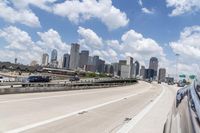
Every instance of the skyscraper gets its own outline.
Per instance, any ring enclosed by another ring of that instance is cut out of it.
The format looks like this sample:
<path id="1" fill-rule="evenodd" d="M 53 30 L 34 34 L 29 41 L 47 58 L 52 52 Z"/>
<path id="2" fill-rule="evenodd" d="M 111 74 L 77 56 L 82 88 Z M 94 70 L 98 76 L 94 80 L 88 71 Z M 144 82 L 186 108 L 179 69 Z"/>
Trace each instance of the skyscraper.
<path id="1" fill-rule="evenodd" d="M 95 71 L 98 71 L 98 66 L 99 56 L 94 56 L 93 59 L 93 63 L 95 67 Z"/>
<path id="2" fill-rule="evenodd" d="M 149 65 L 149 69 L 155 70 L 154 71 L 154 80 L 157 76 L 158 64 L 158 59 L 155 57 L 151 57 L 150 60 Z"/>
<path id="3" fill-rule="evenodd" d="M 112 65 L 110 64 L 105 64 L 105 70 L 104 71 L 105 73 L 114 74 L 114 69 Z"/>
<path id="4" fill-rule="evenodd" d="M 93 58 L 93 56 L 89 56 L 88 59 L 88 65 L 94 65 Z"/>
<path id="5" fill-rule="evenodd" d="M 166 73 L 166 69 L 164 68 L 160 68 L 159 71 L 158 77 L 158 81 L 163 82 L 165 81 Z"/>
<path id="6" fill-rule="evenodd" d="M 118 75 L 121 76 L 121 67 L 122 65 L 126 65 L 127 61 L 125 60 L 119 60 L 119 64 L 118 69 L 119 67 L 119 71 Z"/>
<path id="7" fill-rule="evenodd" d="M 71 45 L 70 56 L 70 63 L 69 68 L 72 69 L 77 69 L 79 66 L 79 51 L 80 45 L 76 43 L 72 43 Z"/>
<path id="8" fill-rule="evenodd" d="M 100 59 L 99 59 L 97 63 L 97 71 L 100 73 L 104 73 L 105 67 L 105 61 Z"/>
<path id="9" fill-rule="evenodd" d="M 113 67 L 114 75 L 119 76 L 119 63 L 113 63 L 111 64 Z"/>
<path id="10" fill-rule="evenodd" d="M 132 78 L 134 75 L 133 76 L 134 72 L 134 68 L 133 59 L 134 61 L 133 57 L 129 56 L 127 57 L 127 61 L 126 65 L 130 66 L 129 69 L 130 69 L 129 72 L 130 76 L 129 74 L 130 77 L 128 78 Z"/>
<path id="11" fill-rule="evenodd" d="M 128 65 L 132 65 L 133 63 L 133 57 L 129 56 L 128 55 L 126 64 Z"/>
<path id="12" fill-rule="evenodd" d="M 46 53 L 45 52 L 42 56 L 42 66 L 47 66 L 49 62 L 49 55 Z"/>
<path id="13" fill-rule="evenodd" d="M 156 72 L 152 69 L 145 69 L 145 79 L 152 80 L 154 79 L 154 72 Z"/>
<path id="14" fill-rule="evenodd" d="M 63 62 L 62 67 L 65 69 L 69 69 L 70 57 L 70 55 L 68 54 L 64 54 L 63 58 Z"/>
<path id="15" fill-rule="evenodd" d="M 81 51 L 80 55 L 79 64 L 80 68 L 84 68 L 84 65 L 88 64 L 89 55 L 89 51 L 88 50 L 84 50 L 82 51 Z"/>
<path id="16" fill-rule="evenodd" d="M 145 79 L 145 66 L 141 66 L 140 73 L 140 77 L 143 79 Z"/>
<path id="17" fill-rule="evenodd" d="M 57 62 L 57 50 L 55 49 L 53 49 L 51 53 L 51 63 L 55 62 L 56 60 Z"/>
<path id="18" fill-rule="evenodd" d="M 15 64 L 17 64 L 17 58 L 15 58 Z"/>
<path id="19" fill-rule="evenodd" d="M 125 78 L 132 78 L 131 66 L 129 65 L 121 65 L 121 73 L 120 77 Z"/>
<path id="20" fill-rule="evenodd" d="M 53 49 L 51 53 L 51 60 L 50 67 L 57 68 L 58 67 L 57 54 L 57 50 L 55 49 Z"/>
<path id="21" fill-rule="evenodd" d="M 88 57 L 88 61 L 87 65 L 84 66 L 84 70 L 87 71 L 95 72 L 96 70 L 96 66 L 95 68 L 93 57 L 91 56 Z"/>
<path id="22" fill-rule="evenodd" d="M 138 61 L 135 61 L 134 65 L 132 66 L 134 66 L 133 71 L 134 69 L 133 75 L 134 73 L 134 77 L 135 77 L 139 75 L 139 71 L 140 65 Z"/>

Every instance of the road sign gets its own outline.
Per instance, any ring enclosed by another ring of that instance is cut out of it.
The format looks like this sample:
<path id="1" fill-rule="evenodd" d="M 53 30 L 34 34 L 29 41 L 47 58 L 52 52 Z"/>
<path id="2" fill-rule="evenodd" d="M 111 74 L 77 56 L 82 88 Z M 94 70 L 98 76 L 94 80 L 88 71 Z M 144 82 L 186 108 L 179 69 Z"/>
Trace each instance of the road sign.
<path id="1" fill-rule="evenodd" d="M 187 76 L 183 74 L 182 74 L 178 76 L 181 78 L 185 78 Z"/>
<path id="2" fill-rule="evenodd" d="M 189 78 L 191 79 L 195 79 L 196 76 L 194 75 L 190 75 Z"/>

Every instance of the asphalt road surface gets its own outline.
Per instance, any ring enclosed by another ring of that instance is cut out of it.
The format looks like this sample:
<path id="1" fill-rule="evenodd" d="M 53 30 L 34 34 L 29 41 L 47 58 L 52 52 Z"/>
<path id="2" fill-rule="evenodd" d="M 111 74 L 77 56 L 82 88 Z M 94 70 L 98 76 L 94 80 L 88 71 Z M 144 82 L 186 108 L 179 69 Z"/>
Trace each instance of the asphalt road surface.
<path id="1" fill-rule="evenodd" d="M 145 133 L 158 133 L 162 132 L 163 126 L 173 102 L 175 94 L 177 88 L 163 84 L 158 84 L 154 83 L 150 84 L 145 82 L 140 82 L 137 84 L 128 86 L 98 89 L 56 92 L 36 93 L 23 94 L 1 95 L 0 98 L 0 133 L 51 133 L 126 133 L 130 132 Z"/>

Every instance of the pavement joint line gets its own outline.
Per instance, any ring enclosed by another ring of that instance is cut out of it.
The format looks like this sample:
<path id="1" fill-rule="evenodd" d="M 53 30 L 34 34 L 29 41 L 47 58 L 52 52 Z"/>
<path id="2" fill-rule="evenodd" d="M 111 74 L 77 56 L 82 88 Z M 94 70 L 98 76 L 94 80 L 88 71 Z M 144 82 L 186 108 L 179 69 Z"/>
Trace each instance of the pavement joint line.
<path id="1" fill-rule="evenodd" d="M 127 123 L 126 123 L 115 133 L 126 133 L 130 132 L 137 123 L 149 112 L 152 108 L 160 99 L 165 94 L 166 90 L 167 89 L 162 86 L 163 89 L 161 93 L 154 101 L 150 103 L 140 112 Z"/>
<path id="2" fill-rule="evenodd" d="M 134 94 L 128 95 L 121 98 L 116 99 L 108 102 L 103 103 L 90 107 L 86 108 L 73 112 L 72 112 L 68 114 L 56 117 L 46 120 L 32 124 L 27 125 L 19 128 L 9 130 L 3 133 L 18 133 L 34 128 L 51 123 L 56 121 L 61 120 L 66 118 L 77 114 L 84 111 L 88 111 L 102 107 L 110 104 L 124 100 L 125 97 L 127 98 L 132 97 L 146 92 L 152 87 L 149 87 L 149 89 L 144 90 L 140 92 Z"/>

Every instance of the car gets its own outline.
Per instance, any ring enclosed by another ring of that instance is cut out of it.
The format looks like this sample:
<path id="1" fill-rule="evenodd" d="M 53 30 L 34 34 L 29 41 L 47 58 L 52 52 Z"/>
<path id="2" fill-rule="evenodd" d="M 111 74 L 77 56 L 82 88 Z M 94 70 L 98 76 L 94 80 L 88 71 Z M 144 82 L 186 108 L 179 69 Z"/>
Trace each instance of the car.
<path id="1" fill-rule="evenodd" d="M 79 81 L 81 79 L 77 76 L 73 76 L 75 77 L 70 77 L 69 81 L 71 82 L 74 81 Z"/>
<path id="2" fill-rule="evenodd" d="M 170 85 L 174 85 L 174 83 L 173 82 L 169 82 L 166 84 Z"/>
<path id="3" fill-rule="evenodd" d="M 182 81 L 180 80 L 177 84 L 178 87 L 184 87 L 186 84 Z"/>
<path id="4" fill-rule="evenodd" d="M 0 82 L 4 82 L 2 81 L 4 80 L 2 76 L 0 76 Z"/>
<path id="5" fill-rule="evenodd" d="M 29 76 L 26 81 L 27 82 L 50 82 L 50 80 L 51 80 L 49 76 Z"/>

